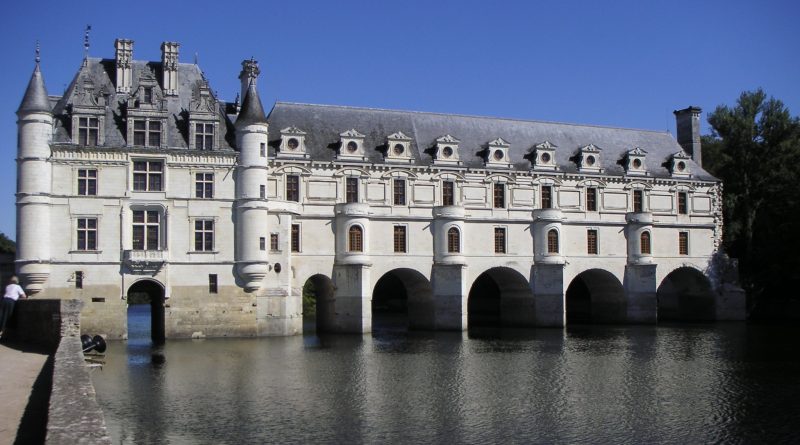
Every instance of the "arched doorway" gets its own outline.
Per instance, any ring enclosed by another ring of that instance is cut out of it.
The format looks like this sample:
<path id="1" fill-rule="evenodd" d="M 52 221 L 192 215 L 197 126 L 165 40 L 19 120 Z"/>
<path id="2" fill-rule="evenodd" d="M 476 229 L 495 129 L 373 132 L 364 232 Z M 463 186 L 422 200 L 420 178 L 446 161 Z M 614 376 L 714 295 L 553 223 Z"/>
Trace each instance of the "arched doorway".
<path id="1" fill-rule="evenodd" d="M 505 267 L 495 267 L 484 272 L 473 282 L 468 295 L 468 327 L 531 326 L 535 325 L 535 311 L 534 298 L 528 280 L 521 274 L 513 269 Z"/>
<path id="2" fill-rule="evenodd" d="M 430 281 L 421 273 L 413 269 L 401 268 L 392 270 L 384 274 L 376 283 L 372 297 L 372 323 L 373 331 L 411 329 L 435 329 L 434 312 L 434 305 Z"/>
<path id="3" fill-rule="evenodd" d="M 128 310 L 127 315 L 129 340 L 143 339 L 149 337 L 154 344 L 163 344 L 165 340 L 165 328 L 164 287 L 156 281 L 148 279 L 144 279 L 136 282 L 129 288 L 127 294 Z"/>
<path id="4" fill-rule="evenodd" d="M 566 308 L 567 324 L 604 323 L 623 323 L 627 321 L 627 303 L 623 286 L 617 278 L 610 272 L 599 269 L 590 269 L 579 274 L 572 281 L 566 291 Z"/>
<path id="5" fill-rule="evenodd" d="M 304 331 L 308 331 L 327 332 L 332 330 L 334 310 L 333 308 L 334 298 L 334 286 L 332 280 L 327 276 L 320 274 L 316 274 L 307 279 L 302 289 L 302 301 L 303 327 Z"/>
<path id="6" fill-rule="evenodd" d="M 682 267 L 673 271 L 665 277 L 657 291 L 658 309 L 658 320 L 703 321 L 715 320 L 716 316 L 714 294 L 709 280 L 702 272 L 690 267 Z"/>

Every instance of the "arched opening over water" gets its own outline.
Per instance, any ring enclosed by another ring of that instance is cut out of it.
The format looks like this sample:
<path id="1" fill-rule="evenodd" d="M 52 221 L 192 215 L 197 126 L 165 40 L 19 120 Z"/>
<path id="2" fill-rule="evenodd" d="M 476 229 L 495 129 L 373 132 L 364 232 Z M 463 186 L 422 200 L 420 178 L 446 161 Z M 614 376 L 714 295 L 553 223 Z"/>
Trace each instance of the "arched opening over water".
<path id="1" fill-rule="evenodd" d="M 128 340 L 142 340 L 149 337 L 154 344 L 163 344 L 165 340 L 165 314 L 164 301 L 165 293 L 163 285 L 155 280 L 145 279 L 136 282 L 128 288 L 127 297 L 128 308 L 127 312 Z"/>
<path id="2" fill-rule="evenodd" d="M 627 321 L 627 302 L 624 289 L 619 280 L 610 272 L 599 269 L 591 269 L 581 273 L 574 278 L 567 289 L 565 298 L 566 308 L 567 324 L 606 323 L 623 323 Z"/>
<path id="3" fill-rule="evenodd" d="M 535 317 L 534 297 L 527 279 L 521 274 L 513 269 L 505 267 L 495 267 L 484 272 L 473 282 L 468 295 L 468 327 L 507 326 L 533 326 Z"/>
<path id="4" fill-rule="evenodd" d="M 321 274 L 316 274 L 307 279 L 302 289 L 303 330 L 308 331 L 326 332 L 331 330 L 333 321 L 334 284 L 330 278 Z"/>
<path id="5" fill-rule="evenodd" d="M 690 267 L 682 267 L 673 271 L 664 278 L 657 291 L 658 309 L 658 320 L 707 321 L 716 319 L 714 294 L 709 280 L 702 272 Z"/>
<path id="6" fill-rule="evenodd" d="M 372 330 L 429 329 L 434 329 L 434 305 L 430 281 L 421 273 L 413 269 L 401 268 L 389 271 L 378 280 L 372 293 Z"/>

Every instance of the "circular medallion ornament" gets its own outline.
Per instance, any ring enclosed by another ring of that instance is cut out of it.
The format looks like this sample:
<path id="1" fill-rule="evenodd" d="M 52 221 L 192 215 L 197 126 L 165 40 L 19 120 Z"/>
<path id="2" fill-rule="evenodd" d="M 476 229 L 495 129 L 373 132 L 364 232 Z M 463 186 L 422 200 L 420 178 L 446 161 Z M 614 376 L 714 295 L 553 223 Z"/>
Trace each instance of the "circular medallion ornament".
<path id="1" fill-rule="evenodd" d="M 299 141 L 295 138 L 290 138 L 287 142 L 287 147 L 291 150 L 293 150 L 297 149 L 299 145 Z"/>
<path id="2" fill-rule="evenodd" d="M 404 153 L 405 149 L 405 147 L 401 144 L 397 144 L 393 147 L 393 151 L 395 155 L 401 155 Z"/>
<path id="3" fill-rule="evenodd" d="M 348 152 L 352 153 L 358 150 L 358 145 L 355 141 L 351 141 L 347 144 L 346 148 Z"/>

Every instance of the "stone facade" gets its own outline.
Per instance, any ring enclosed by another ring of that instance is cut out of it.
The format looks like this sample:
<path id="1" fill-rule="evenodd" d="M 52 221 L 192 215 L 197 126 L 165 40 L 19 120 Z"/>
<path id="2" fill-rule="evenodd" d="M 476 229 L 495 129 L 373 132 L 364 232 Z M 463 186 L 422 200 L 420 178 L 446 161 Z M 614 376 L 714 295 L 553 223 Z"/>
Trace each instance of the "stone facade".
<path id="1" fill-rule="evenodd" d="M 117 40 L 115 59 L 86 59 L 63 97 L 47 96 L 38 63 L 19 110 L 17 268 L 29 292 L 38 296 L 84 300 L 83 328 L 113 338 L 125 338 L 127 297 L 149 285 L 150 298 L 162 313 L 165 337 L 293 335 L 302 332 L 302 289 L 307 282 L 315 283 L 319 329 L 344 332 L 370 332 L 375 288 L 392 280 L 403 292 L 411 328 L 461 330 L 484 316 L 506 326 L 561 326 L 572 321 L 652 323 L 666 313 L 676 318 L 743 319 L 743 297 L 712 272 L 721 236 L 721 184 L 701 168 L 698 134 L 696 107 L 678 112 L 680 145 L 667 133 L 592 126 L 330 106 L 276 103 L 267 117 L 255 86 L 260 70 L 254 59 L 242 62 L 242 101 L 224 102 L 215 97 L 197 65 L 177 63 L 179 44 L 165 41 L 161 63 L 133 60 L 133 41 Z"/>

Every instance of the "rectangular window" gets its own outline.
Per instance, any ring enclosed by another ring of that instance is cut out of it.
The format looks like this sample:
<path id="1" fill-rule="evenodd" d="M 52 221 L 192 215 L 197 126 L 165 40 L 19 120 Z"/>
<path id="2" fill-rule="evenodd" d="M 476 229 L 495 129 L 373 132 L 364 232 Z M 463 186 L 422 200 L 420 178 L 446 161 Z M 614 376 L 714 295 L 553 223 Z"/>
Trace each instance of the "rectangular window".
<path id="1" fill-rule="evenodd" d="M 279 238 L 277 233 L 271 233 L 270 236 L 270 250 L 273 251 L 279 251 Z"/>
<path id="2" fill-rule="evenodd" d="M 92 117 L 82 117 L 78 119 L 78 139 L 79 145 L 88 146 L 95 146 L 99 145 L 99 119 Z"/>
<path id="3" fill-rule="evenodd" d="M 678 213 L 681 214 L 688 214 L 688 194 L 685 192 L 678 192 L 677 199 L 678 197 Z"/>
<path id="4" fill-rule="evenodd" d="M 134 161 L 133 182 L 133 187 L 134 191 L 162 191 L 163 175 L 163 165 L 162 161 Z"/>
<path id="5" fill-rule="evenodd" d="M 213 149 L 214 133 L 214 123 L 195 123 L 195 149 L 202 150 L 209 150 Z"/>
<path id="6" fill-rule="evenodd" d="M 77 223 L 77 250 L 91 250 L 89 251 L 97 250 L 97 218 L 78 218 Z"/>
<path id="7" fill-rule="evenodd" d="M 135 119 L 133 123 L 133 131 L 134 145 L 150 147 L 160 147 L 161 143 L 162 123 L 157 120 Z"/>
<path id="8" fill-rule="evenodd" d="M 346 203 L 358 203 L 358 178 L 352 177 L 348 177 L 346 180 Z"/>
<path id="9" fill-rule="evenodd" d="M 265 237 L 260 237 L 259 240 L 259 246 L 260 250 L 265 251 L 266 249 L 266 241 Z"/>
<path id="10" fill-rule="evenodd" d="M 291 252 L 300 252 L 300 224 L 292 224 L 291 229 Z"/>
<path id="11" fill-rule="evenodd" d="M 501 183 L 494 183 L 493 188 L 493 208 L 505 208 L 505 184 Z"/>
<path id="12" fill-rule="evenodd" d="M 84 274 L 83 271 L 76 271 L 75 274 L 75 288 L 78 289 L 83 289 Z"/>
<path id="13" fill-rule="evenodd" d="M 217 274 L 209 274 L 209 293 L 214 294 L 218 293 L 218 278 Z"/>
<path id="14" fill-rule="evenodd" d="M 643 191 L 641 190 L 634 190 L 633 193 L 633 211 L 636 212 L 643 212 Z"/>
<path id="15" fill-rule="evenodd" d="M 442 205 L 447 206 L 454 205 L 454 181 L 442 181 Z"/>
<path id="16" fill-rule="evenodd" d="M 541 193 L 541 208 L 546 209 L 552 208 L 552 186 L 542 186 Z"/>
<path id="17" fill-rule="evenodd" d="M 597 188 L 586 188 L 586 211 L 597 211 Z"/>
<path id="18" fill-rule="evenodd" d="M 133 214 L 133 250 L 160 250 L 160 225 L 161 221 L 159 212 L 155 210 L 136 210 L 132 212 Z"/>
<path id="19" fill-rule="evenodd" d="M 259 186 L 259 197 L 262 199 L 266 198 L 266 191 L 265 184 L 264 186 L 263 184 Z"/>
<path id="20" fill-rule="evenodd" d="M 78 169 L 78 195 L 89 196 L 93 196 L 97 195 L 97 170 L 93 169 Z"/>
<path id="21" fill-rule="evenodd" d="M 195 236 L 195 251 L 202 252 L 200 251 L 208 252 L 213 251 L 214 237 L 214 220 L 195 220 L 194 234 Z"/>
<path id="22" fill-rule="evenodd" d="M 587 254 L 594 255 L 598 254 L 597 230 L 587 230 Z"/>
<path id="23" fill-rule="evenodd" d="M 209 199 L 213 198 L 214 192 L 214 173 L 196 173 L 195 178 L 195 198 Z"/>
<path id="24" fill-rule="evenodd" d="M 394 228 L 394 252 L 399 253 L 405 253 L 407 250 L 406 244 L 407 238 L 406 226 L 400 225 L 395 225 Z"/>
<path id="25" fill-rule="evenodd" d="M 143 102 L 149 104 L 153 103 L 153 89 L 150 87 L 146 87 L 144 88 L 143 89 Z"/>
<path id="26" fill-rule="evenodd" d="M 295 175 L 286 175 L 286 200 L 289 201 L 299 202 L 300 191 L 299 190 L 299 176 Z"/>
<path id="27" fill-rule="evenodd" d="M 406 181 L 403 179 L 393 179 L 393 205 L 406 205 Z"/>
<path id="28" fill-rule="evenodd" d="M 261 143 L 260 146 L 260 157 L 266 157 L 266 143 Z"/>
<path id="29" fill-rule="evenodd" d="M 679 254 L 682 255 L 687 255 L 689 254 L 688 241 L 688 232 L 679 232 Z"/>
<path id="30" fill-rule="evenodd" d="M 494 229 L 494 252 L 503 254 L 506 253 L 506 228 L 496 227 Z"/>

